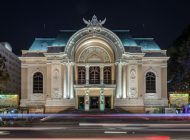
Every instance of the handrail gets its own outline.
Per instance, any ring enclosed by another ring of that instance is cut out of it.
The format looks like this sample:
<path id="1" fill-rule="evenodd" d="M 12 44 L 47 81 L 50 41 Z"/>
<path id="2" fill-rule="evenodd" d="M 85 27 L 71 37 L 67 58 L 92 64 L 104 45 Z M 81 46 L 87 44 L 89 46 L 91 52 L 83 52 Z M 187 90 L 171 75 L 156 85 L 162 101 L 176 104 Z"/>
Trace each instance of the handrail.
<path id="1" fill-rule="evenodd" d="M 116 84 L 116 80 L 75 80 L 74 83 L 76 85 L 83 85 L 88 83 L 89 84 L 106 84 L 111 85 Z"/>

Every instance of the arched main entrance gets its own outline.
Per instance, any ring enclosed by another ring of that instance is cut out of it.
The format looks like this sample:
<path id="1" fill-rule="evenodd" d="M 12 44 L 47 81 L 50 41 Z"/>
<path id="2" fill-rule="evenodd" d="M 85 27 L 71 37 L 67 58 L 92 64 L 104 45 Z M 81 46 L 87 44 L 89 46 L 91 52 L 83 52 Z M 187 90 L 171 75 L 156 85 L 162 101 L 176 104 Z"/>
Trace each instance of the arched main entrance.
<path id="1" fill-rule="evenodd" d="M 76 99 L 76 109 L 80 109 L 89 110 L 94 108 L 99 109 L 103 111 L 106 108 L 113 108 L 113 100 L 115 96 L 116 81 L 115 72 L 115 64 L 122 56 L 124 52 L 124 48 L 119 38 L 111 31 L 101 26 L 103 24 L 97 23 L 97 20 L 92 21 L 93 24 L 88 24 L 88 26 L 76 32 L 69 40 L 66 46 L 65 51 L 68 57 L 68 59 L 74 63 L 74 92 Z"/>

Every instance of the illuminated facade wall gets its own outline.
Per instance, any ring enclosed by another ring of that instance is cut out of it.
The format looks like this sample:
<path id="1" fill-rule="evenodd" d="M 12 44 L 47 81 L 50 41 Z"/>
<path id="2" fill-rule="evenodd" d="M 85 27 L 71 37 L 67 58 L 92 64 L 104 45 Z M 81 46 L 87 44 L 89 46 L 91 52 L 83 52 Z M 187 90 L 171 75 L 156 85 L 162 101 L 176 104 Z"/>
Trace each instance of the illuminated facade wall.
<path id="1" fill-rule="evenodd" d="M 10 44 L 9 44 L 5 42 L 1 42 L 0 45 L 0 53 L 3 58 L 4 56 L 6 60 L 5 65 L 6 70 L 8 71 L 9 77 L 10 78 L 8 82 L 7 80 L 6 82 L 1 80 L 0 85 L 0 89 L 2 90 L 2 94 L 4 92 L 9 93 L 16 94 L 20 95 L 21 87 L 21 63 L 18 57 L 12 52 L 12 48 L 11 48 Z"/>
<path id="2" fill-rule="evenodd" d="M 132 38 L 130 34 L 129 30 L 109 30 L 103 27 L 105 20 L 99 22 L 94 15 L 91 21 L 83 20 L 88 26 L 77 31 L 71 30 L 61 30 L 58 34 L 56 38 L 36 38 L 29 50 L 23 50 L 21 59 L 22 63 L 22 83 L 21 106 L 26 107 L 44 106 L 46 112 L 54 112 L 68 108 L 80 109 L 82 105 L 81 102 L 83 102 L 84 110 L 88 110 L 97 107 L 95 102 L 98 102 L 99 109 L 103 110 L 110 105 L 109 109 L 118 108 L 123 108 L 130 111 L 139 112 L 143 112 L 146 106 L 168 106 L 167 93 L 167 62 L 168 58 L 165 50 L 161 50 L 155 42 L 153 38 Z"/>

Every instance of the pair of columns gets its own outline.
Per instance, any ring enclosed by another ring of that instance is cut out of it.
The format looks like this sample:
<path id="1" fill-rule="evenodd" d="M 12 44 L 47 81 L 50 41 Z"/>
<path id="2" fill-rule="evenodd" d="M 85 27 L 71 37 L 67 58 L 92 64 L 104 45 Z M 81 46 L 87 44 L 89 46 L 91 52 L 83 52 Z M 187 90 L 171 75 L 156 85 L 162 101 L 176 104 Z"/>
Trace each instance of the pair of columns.
<path id="1" fill-rule="evenodd" d="M 116 94 L 116 98 L 126 98 L 127 92 L 127 79 L 126 74 L 127 76 L 126 64 L 124 63 L 123 65 L 121 61 L 120 60 L 117 64 L 117 73 L 116 77 L 117 75 L 117 79 Z"/>
<path id="2" fill-rule="evenodd" d="M 65 64 L 64 75 L 64 98 L 66 99 L 70 99 L 74 98 L 73 84 L 73 80 L 74 76 L 73 75 L 73 64 L 72 62 L 68 62 Z"/>

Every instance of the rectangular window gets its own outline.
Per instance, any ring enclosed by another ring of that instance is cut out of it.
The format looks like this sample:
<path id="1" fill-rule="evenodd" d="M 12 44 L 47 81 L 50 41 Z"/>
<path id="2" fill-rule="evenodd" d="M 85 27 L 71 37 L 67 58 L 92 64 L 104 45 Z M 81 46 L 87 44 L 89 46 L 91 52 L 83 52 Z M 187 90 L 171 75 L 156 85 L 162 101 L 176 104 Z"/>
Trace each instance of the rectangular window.
<path id="1" fill-rule="evenodd" d="M 90 80 L 89 83 L 92 84 L 100 84 L 100 67 L 96 66 L 93 66 L 89 68 L 89 76 Z"/>
<path id="2" fill-rule="evenodd" d="M 105 68 L 104 66 L 104 84 L 111 84 L 112 83 L 111 80 L 111 67 L 110 66 L 106 66 Z"/>
<path id="3" fill-rule="evenodd" d="M 78 82 L 76 83 L 81 84 L 85 84 L 86 82 L 85 78 L 86 72 L 86 70 L 84 66 L 78 66 Z"/>

